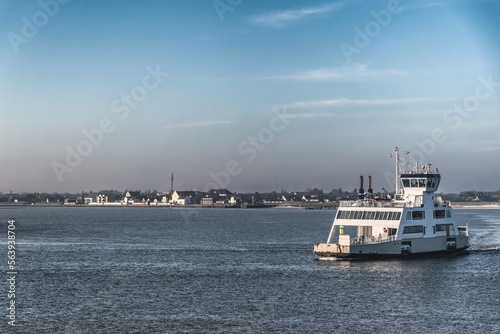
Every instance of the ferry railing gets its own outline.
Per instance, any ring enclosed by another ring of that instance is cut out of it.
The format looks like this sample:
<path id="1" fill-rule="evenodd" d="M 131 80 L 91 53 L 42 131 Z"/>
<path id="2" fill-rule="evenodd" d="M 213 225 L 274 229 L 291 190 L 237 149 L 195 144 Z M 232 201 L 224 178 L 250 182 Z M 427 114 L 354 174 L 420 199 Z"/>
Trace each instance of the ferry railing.
<path id="1" fill-rule="evenodd" d="M 399 208 L 412 207 L 407 203 L 398 203 L 382 201 L 342 201 L 344 202 L 340 202 L 340 207 L 369 207 L 388 208 L 392 207 L 393 208 Z"/>
<path id="2" fill-rule="evenodd" d="M 459 235 L 468 236 L 469 234 L 468 226 L 458 226 Z"/>
<path id="3" fill-rule="evenodd" d="M 353 238 L 350 243 L 352 245 L 356 245 L 373 244 L 387 242 L 396 240 L 396 235 L 392 235 L 388 236 L 381 236 L 383 237 L 370 236 Z"/>

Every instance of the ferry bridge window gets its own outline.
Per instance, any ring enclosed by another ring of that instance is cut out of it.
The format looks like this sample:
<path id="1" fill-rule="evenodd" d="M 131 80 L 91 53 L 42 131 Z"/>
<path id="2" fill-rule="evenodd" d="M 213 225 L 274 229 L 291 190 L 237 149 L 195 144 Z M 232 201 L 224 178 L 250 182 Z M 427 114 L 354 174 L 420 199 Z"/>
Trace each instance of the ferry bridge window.
<path id="1" fill-rule="evenodd" d="M 403 234 L 418 233 L 422 233 L 424 232 L 424 228 L 421 224 L 420 226 L 405 226 L 403 232 Z"/>
<path id="2" fill-rule="evenodd" d="M 427 187 L 432 187 L 433 179 L 427 179 Z"/>
<path id="3" fill-rule="evenodd" d="M 406 220 L 411 220 L 412 214 L 412 212 L 410 211 L 408 211 L 406 216 Z"/>
<path id="4" fill-rule="evenodd" d="M 411 179 L 411 187 L 418 187 L 418 180 L 416 179 Z"/>
<path id="5" fill-rule="evenodd" d="M 424 179 L 419 179 L 419 187 L 425 187 L 426 185 L 426 180 Z"/>
<path id="6" fill-rule="evenodd" d="M 445 217 L 445 210 L 434 210 L 434 218 L 437 219 L 444 219 Z"/>
<path id="7" fill-rule="evenodd" d="M 412 214 L 412 219 L 415 220 L 420 220 L 425 219 L 425 212 L 423 211 L 413 211 Z"/>
<path id="8" fill-rule="evenodd" d="M 402 180 L 403 182 L 403 186 L 406 187 L 410 187 L 410 181 L 408 179 L 404 179 Z"/>
<path id="9" fill-rule="evenodd" d="M 450 210 L 446 210 L 446 218 L 451 218 L 451 214 Z"/>

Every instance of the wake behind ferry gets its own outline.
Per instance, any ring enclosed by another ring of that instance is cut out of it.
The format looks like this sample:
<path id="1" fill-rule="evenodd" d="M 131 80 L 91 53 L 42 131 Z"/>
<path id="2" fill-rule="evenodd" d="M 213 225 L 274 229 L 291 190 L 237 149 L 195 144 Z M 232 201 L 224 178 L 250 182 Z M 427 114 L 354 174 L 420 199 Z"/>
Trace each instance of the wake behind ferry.
<path id="1" fill-rule="evenodd" d="M 360 177 L 359 199 L 355 201 L 342 201 L 336 214 L 327 242 L 315 244 L 314 253 L 323 258 L 367 258 L 410 257 L 457 253 L 469 248 L 469 231 L 468 226 L 457 226 L 452 208 L 449 204 L 434 194 L 437 190 L 440 182 L 441 176 L 438 169 L 432 169 L 430 164 L 419 168 L 418 162 L 414 168 L 409 169 L 401 156 L 410 153 L 399 151 L 397 145 L 393 153 L 396 158 L 396 192 L 392 197 L 387 194 L 387 198 L 375 197 L 371 188 L 371 177 L 369 177 L 369 187 L 365 194 L 363 187 L 363 176 Z"/>

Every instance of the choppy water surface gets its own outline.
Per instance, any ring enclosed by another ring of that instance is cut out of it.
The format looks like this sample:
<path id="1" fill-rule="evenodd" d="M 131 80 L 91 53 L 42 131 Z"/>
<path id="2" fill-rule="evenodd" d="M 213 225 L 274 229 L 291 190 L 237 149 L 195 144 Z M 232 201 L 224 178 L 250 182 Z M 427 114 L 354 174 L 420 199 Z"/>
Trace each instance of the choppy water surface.
<path id="1" fill-rule="evenodd" d="M 16 218 L 17 264 L 17 333 L 131 333 L 294 332 L 301 333 L 324 332 L 347 333 L 500 333 L 500 210 L 455 210 L 459 222 L 470 226 L 472 247 L 468 254 L 450 257 L 412 260 L 364 261 L 318 261 L 312 251 L 314 243 L 326 241 L 335 212 L 279 209 L 254 209 L 240 210 L 218 209 L 118 208 L 0 208 L 3 229 L 6 235 L 7 218 Z M 5 259 L 2 271 L 6 273 L 7 247 L 4 237 L 2 244 Z M 7 284 L 1 300 L 5 311 L 7 303 Z M 1 332 L 11 331 L 4 320 Z"/>

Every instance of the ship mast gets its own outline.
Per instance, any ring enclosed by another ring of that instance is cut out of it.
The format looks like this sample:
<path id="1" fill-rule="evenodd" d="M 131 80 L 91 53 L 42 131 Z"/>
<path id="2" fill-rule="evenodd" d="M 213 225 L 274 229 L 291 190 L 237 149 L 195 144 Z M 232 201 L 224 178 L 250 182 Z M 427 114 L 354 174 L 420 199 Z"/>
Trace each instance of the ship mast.
<path id="1" fill-rule="evenodd" d="M 401 173 L 400 168 L 401 163 L 400 154 L 409 154 L 409 152 L 407 151 L 402 151 L 400 152 L 397 146 L 396 146 L 393 152 L 395 154 L 396 158 L 396 184 L 395 193 L 398 194 L 400 193 L 400 186 L 401 182 L 400 177 Z"/>

